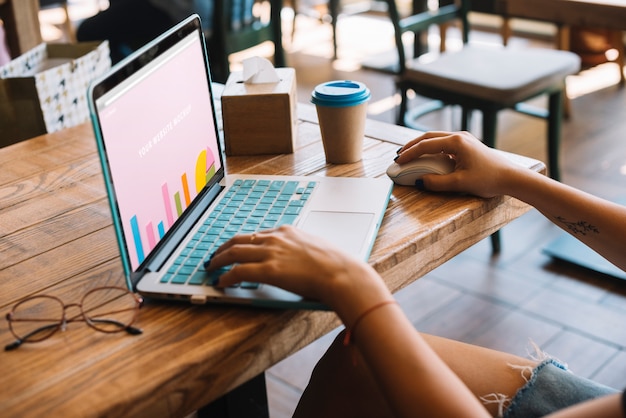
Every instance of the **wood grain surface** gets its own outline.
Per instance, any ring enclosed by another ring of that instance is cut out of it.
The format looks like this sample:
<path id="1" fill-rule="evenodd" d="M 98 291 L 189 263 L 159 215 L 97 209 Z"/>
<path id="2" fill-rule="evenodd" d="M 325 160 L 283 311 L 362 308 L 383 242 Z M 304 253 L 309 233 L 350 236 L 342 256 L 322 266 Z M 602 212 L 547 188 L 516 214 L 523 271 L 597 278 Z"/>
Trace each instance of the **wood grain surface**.
<path id="1" fill-rule="evenodd" d="M 145 332 L 138 336 L 99 333 L 79 322 L 69 324 L 67 330 L 37 344 L 26 344 L 11 352 L 0 351 L 0 412 L 7 417 L 51 416 L 76 417 L 166 416 L 182 417 L 242 384 L 339 325 L 335 313 L 214 306 L 203 306 L 147 301 L 136 324 Z M 34 294 L 53 294 L 67 303 L 78 302 L 85 291 L 100 285 L 125 285 L 91 125 L 86 124 L 0 149 L 0 312 L 7 313 L 18 300 Z M 530 209 L 527 205 L 508 197 L 483 199 L 467 196 L 421 192 L 409 187 L 394 188 L 370 261 L 394 293 Z M 285 155 L 228 157 L 227 172 L 366 177 L 383 176 L 398 147 L 420 132 L 368 119 L 362 162 L 344 165 L 329 165 L 325 162 L 315 111 L 310 105 L 299 105 L 297 152 Z M 0 321 L 0 340 L 4 345 L 13 341 L 6 321 Z M 539 161 L 520 157 L 520 162 L 542 173 L 546 167 Z"/>

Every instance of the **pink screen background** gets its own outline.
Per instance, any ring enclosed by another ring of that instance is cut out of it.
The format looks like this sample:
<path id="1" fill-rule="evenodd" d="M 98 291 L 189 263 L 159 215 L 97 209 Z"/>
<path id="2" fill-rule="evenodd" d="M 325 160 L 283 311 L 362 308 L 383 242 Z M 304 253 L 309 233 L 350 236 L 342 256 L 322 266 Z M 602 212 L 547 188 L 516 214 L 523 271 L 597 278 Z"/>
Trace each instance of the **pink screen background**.
<path id="1" fill-rule="evenodd" d="M 195 41 L 163 66 L 145 78 L 101 112 L 100 120 L 125 236 L 133 271 L 137 268 L 142 260 L 140 252 L 147 254 L 159 238 L 158 222 L 163 222 L 163 228 L 166 232 L 171 225 L 168 219 L 168 205 L 174 219 L 178 218 L 174 195 L 178 192 L 183 210 L 187 206 L 183 176 L 187 176 L 187 196 L 192 200 L 197 194 L 196 180 L 197 164 L 200 156 L 215 162 L 215 170 L 219 169 L 220 164 L 216 130 L 213 123 L 211 98 L 208 91 L 208 83 L 200 39 L 195 35 Z M 136 216 L 137 228 L 134 233 L 130 223 Z M 164 200 L 164 184 L 168 189 Z"/>

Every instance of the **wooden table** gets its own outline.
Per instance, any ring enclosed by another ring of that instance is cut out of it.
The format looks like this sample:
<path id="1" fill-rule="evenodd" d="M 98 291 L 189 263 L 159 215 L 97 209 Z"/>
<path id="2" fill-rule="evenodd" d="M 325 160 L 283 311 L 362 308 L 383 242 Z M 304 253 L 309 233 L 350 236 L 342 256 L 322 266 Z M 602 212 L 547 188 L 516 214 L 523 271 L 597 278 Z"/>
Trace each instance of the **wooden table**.
<path id="1" fill-rule="evenodd" d="M 496 0 L 496 11 L 507 16 L 550 22 L 560 25 L 579 26 L 619 30 L 626 30 L 626 0 Z"/>
<path id="2" fill-rule="evenodd" d="M 335 313 L 187 305 L 150 301 L 142 308 L 138 323 L 145 333 L 137 336 L 98 333 L 81 323 L 70 323 L 68 329 L 41 343 L 25 344 L 11 352 L 0 351 L 0 415 L 10 417 L 168 416 L 182 417 L 237 387 L 339 325 Z M 56 295 L 67 303 L 77 302 L 88 289 L 105 284 L 125 285 L 91 126 L 86 124 L 0 149 L 0 313 L 4 314 L 20 299 L 37 293 Z M 530 207 L 508 196 L 489 199 L 421 192 L 409 187 L 395 187 L 370 261 L 394 293 L 527 211 Z M 300 105 L 297 150 L 294 154 L 271 156 L 228 157 L 228 172 L 339 176 L 382 176 L 400 144 L 418 135 L 414 130 L 368 120 L 363 161 L 349 165 L 329 165 L 325 164 L 315 112 L 311 105 Z M 0 321 L 0 340 L 4 345 L 14 341 L 4 320 Z M 540 172 L 546 167 L 536 160 L 520 159 L 522 163 Z"/>
<path id="3" fill-rule="evenodd" d="M 626 0 L 495 0 L 495 12 L 507 18 L 520 18 L 554 23 L 557 27 L 557 45 L 560 49 L 569 50 L 569 33 L 570 27 L 581 27 L 610 30 L 612 35 L 611 44 L 617 50 L 619 55 L 615 61 L 619 65 L 621 83 L 625 81 L 623 72 L 624 58 L 624 48 L 623 33 L 626 29 Z"/>

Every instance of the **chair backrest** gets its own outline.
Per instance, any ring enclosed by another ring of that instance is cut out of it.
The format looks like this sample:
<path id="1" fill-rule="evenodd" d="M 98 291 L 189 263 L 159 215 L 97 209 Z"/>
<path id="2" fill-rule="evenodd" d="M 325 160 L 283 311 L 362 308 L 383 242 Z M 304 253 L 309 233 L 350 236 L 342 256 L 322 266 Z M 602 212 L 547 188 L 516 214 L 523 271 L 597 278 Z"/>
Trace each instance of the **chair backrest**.
<path id="1" fill-rule="evenodd" d="M 406 69 L 407 56 L 402 34 L 409 32 L 414 35 L 412 57 L 417 57 L 422 53 L 421 38 L 421 33 L 427 33 L 431 25 L 441 25 L 455 20 L 461 22 L 462 38 L 464 43 L 468 42 L 469 26 L 467 15 L 470 9 L 470 0 L 457 0 L 450 4 L 445 4 L 434 10 L 419 11 L 407 16 L 400 16 L 395 0 L 386 0 L 388 7 L 388 13 L 394 29 L 394 37 L 399 59 L 398 64 L 394 71 L 401 75 Z"/>
<path id="2" fill-rule="evenodd" d="M 229 66 L 228 59 L 229 55 L 258 45 L 269 40 L 274 43 L 274 66 L 285 66 L 284 52 L 282 46 L 282 34 L 280 14 L 282 6 L 282 0 L 215 0 L 214 18 L 211 33 L 208 37 L 208 46 L 214 81 L 225 82 L 229 73 Z M 269 12 L 265 19 L 253 14 L 255 3 L 269 7 Z"/>

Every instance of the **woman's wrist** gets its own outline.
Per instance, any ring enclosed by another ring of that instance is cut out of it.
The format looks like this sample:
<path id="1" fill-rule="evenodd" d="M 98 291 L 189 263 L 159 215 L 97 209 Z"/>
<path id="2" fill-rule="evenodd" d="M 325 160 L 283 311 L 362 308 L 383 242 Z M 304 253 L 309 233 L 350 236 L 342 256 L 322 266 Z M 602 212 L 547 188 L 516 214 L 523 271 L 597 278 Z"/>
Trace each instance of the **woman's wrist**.
<path id="1" fill-rule="evenodd" d="M 339 316 L 346 327 L 351 327 L 362 313 L 369 309 L 373 306 L 384 301 L 393 300 L 392 296 L 385 283 L 375 270 L 370 266 L 364 263 L 359 263 L 355 266 L 348 266 L 345 270 L 346 274 L 342 274 L 335 278 L 332 290 L 332 299 L 331 306 Z"/>
<path id="2" fill-rule="evenodd" d="M 510 196 L 523 201 L 532 205 L 536 196 L 543 192 L 545 187 L 545 183 L 550 181 L 550 178 L 545 175 L 524 167 L 516 167 L 510 168 L 501 176 L 502 180 L 501 185 L 501 194 Z"/>
<path id="3" fill-rule="evenodd" d="M 384 308 L 385 306 L 394 304 L 397 305 L 397 301 L 394 299 L 387 299 L 373 305 L 369 308 L 362 312 L 354 321 L 351 326 L 346 325 L 346 331 L 344 339 L 344 345 L 349 345 L 354 343 L 355 335 L 356 330 L 361 322 L 367 318 L 370 314 L 374 314 L 378 310 Z"/>
<path id="4" fill-rule="evenodd" d="M 504 161 L 502 165 L 495 169 L 495 186 L 494 195 L 506 195 L 516 197 L 522 186 L 537 173 L 528 168 L 511 161 Z"/>

